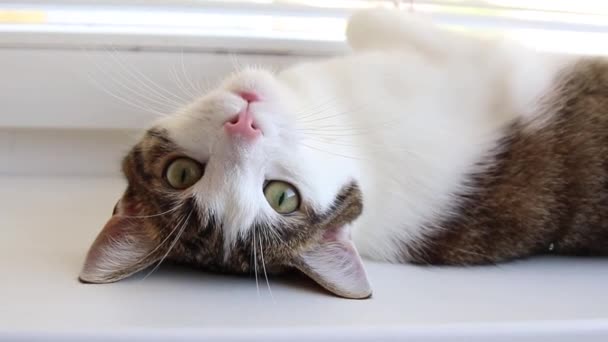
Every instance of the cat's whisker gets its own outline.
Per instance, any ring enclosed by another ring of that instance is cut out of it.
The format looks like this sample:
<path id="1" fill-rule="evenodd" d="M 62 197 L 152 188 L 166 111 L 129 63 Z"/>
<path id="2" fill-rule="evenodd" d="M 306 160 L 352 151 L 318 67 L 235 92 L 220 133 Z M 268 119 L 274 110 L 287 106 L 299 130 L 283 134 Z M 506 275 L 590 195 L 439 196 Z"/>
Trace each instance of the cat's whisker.
<path id="1" fill-rule="evenodd" d="M 345 125 L 344 126 L 336 125 L 326 125 L 324 126 L 303 126 L 302 128 L 298 128 L 298 130 L 310 131 L 319 132 L 339 133 L 346 132 L 368 132 L 370 128 L 365 128 L 353 126 L 349 126 Z"/>
<path id="2" fill-rule="evenodd" d="M 237 72 L 243 69 L 243 66 L 238 59 L 235 53 L 230 53 L 229 56 L 233 69 L 234 72 Z"/>
<path id="3" fill-rule="evenodd" d="M 162 117 L 168 116 L 168 114 L 157 110 L 153 108 L 137 102 L 132 100 L 127 99 L 119 95 L 108 89 L 103 85 L 95 79 L 95 77 L 87 72 L 86 76 L 91 84 L 92 84 L 103 92 L 119 101 L 124 103 L 129 106 L 133 108 L 141 110 L 147 113 Z"/>
<path id="4" fill-rule="evenodd" d="M 179 77 L 175 66 L 172 66 L 170 71 L 169 74 L 172 80 L 179 90 L 187 96 L 190 97 L 190 101 L 195 98 L 194 94 L 190 93 L 186 87 L 183 83 L 180 77 Z"/>
<path id="5" fill-rule="evenodd" d="M 302 124 L 302 126 L 309 128 L 325 128 L 329 129 L 336 128 L 341 129 L 345 128 L 362 129 L 380 129 L 391 128 L 393 124 L 398 124 L 400 120 L 394 119 L 395 120 L 390 120 L 382 122 L 375 122 L 372 124 L 367 123 L 365 126 L 360 125 L 348 124 L 340 122 L 341 123 L 325 123 L 321 122 L 316 124 Z M 351 115 L 353 112 L 349 113 L 339 114 L 340 115 Z M 330 119 L 330 116 L 326 117 Z"/>
<path id="6" fill-rule="evenodd" d="M 113 74 L 103 69 L 111 70 L 115 69 L 113 65 L 108 64 L 102 65 L 98 63 L 95 63 L 99 71 L 113 76 L 107 78 L 112 81 L 112 85 L 120 87 L 124 91 L 126 91 L 131 98 L 135 98 L 147 105 L 153 104 L 158 107 L 159 107 L 168 112 L 172 111 L 175 107 L 175 105 L 159 97 L 152 96 L 149 94 L 140 90 L 147 90 L 145 89 L 140 89 L 133 86 L 133 79 L 127 74 L 120 72 L 117 74 Z"/>
<path id="7" fill-rule="evenodd" d="M 356 125 L 351 125 L 338 123 L 334 124 L 313 125 L 309 125 L 303 124 L 299 130 L 311 130 L 316 132 L 320 131 L 321 132 L 325 131 L 330 132 L 334 132 L 351 131 L 355 130 L 363 132 L 372 132 L 376 130 L 383 129 L 391 128 L 394 124 L 398 123 L 398 120 L 392 120 L 382 123 L 377 123 L 363 127 Z"/>
<path id="8" fill-rule="evenodd" d="M 276 229 L 277 228 L 270 224 L 267 225 L 268 230 L 274 237 L 278 242 L 289 248 L 289 247 L 285 241 L 284 241 L 276 230 Z"/>
<path id="9" fill-rule="evenodd" d="M 360 103 L 344 108 L 324 108 L 318 111 L 311 117 L 305 117 L 297 116 L 297 120 L 302 123 L 323 121 L 332 118 L 343 116 L 348 116 L 353 113 L 363 110 L 367 109 L 372 103 L 368 102 L 366 103 Z M 326 116 L 318 117 L 318 115 L 322 115 L 324 114 L 329 114 Z M 339 113 L 335 111 L 340 110 Z"/>
<path id="10" fill-rule="evenodd" d="M 105 93 L 118 100 L 134 108 L 139 109 L 152 114 L 162 116 L 167 116 L 167 113 L 159 110 L 150 106 L 151 102 L 154 102 L 155 106 L 167 107 L 167 103 L 163 102 L 158 99 L 147 96 L 128 86 L 128 79 L 125 80 L 123 75 L 119 75 L 119 80 L 114 79 L 111 77 L 103 78 L 112 81 L 112 84 L 107 86 L 98 81 L 99 77 L 96 77 L 91 73 L 87 71 L 85 74 L 89 82 Z M 87 57 L 91 60 L 91 64 L 100 72 L 104 74 L 110 74 L 113 69 L 110 65 L 102 65 L 87 52 Z M 115 90 L 118 86 L 124 92 L 128 93 L 129 97 L 124 96 L 124 94 L 120 94 L 115 91 L 108 89 L 109 86 Z M 168 112 L 171 109 L 166 108 Z"/>
<path id="11" fill-rule="evenodd" d="M 256 289 L 258 297 L 260 297 L 260 293 L 258 277 L 257 258 L 257 253 L 256 234 L 256 226 L 254 225 L 252 229 L 253 237 L 252 237 L 254 260 L 254 270 L 256 286 Z"/>
<path id="12" fill-rule="evenodd" d="M 321 136 L 328 137 L 349 137 L 366 135 L 372 133 L 369 131 L 344 130 L 342 131 L 326 131 L 310 129 L 296 129 L 298 132 L 314 134 Z"/>
<path id="13" fill-rule="evenodd" d="M 202 89 L 198 88 L 195 83 L 191 78 L 186 71 L 184 57 L 184 51 L 182 46 L 181 51 L 180 57 L 181 70 L 188 85 L 190 86 L 191 92 L 195 92 L 193 98 L 196 98 L 202 95 Z"/>
<path id="14" fill-rule="evenodd" d="M 277 65 L 268 65 L 266 66 L 262 66 L 262 68 L 266 68 L 270 73 L 275 74 L 273 75 L 279 74 L 282 69 L 281 66 Z"/>
<path id="15" fill-rule="evenodd" d="M 106 94 L 132 107 L 157 116 L 163 117 L 167 117 L 173 115 L 180 115 L 200 121 L 202 121 L 202 119 L 196 116 L 180 112 L 176 114 L 171 109 L 171 114 L 164 112 L 162 112 L 156 109 L 136 101 L 128 99 L 115 93 L 107 88 L 102 84 L 95 79 L 90 73 L 86 73 L 86 78 L 87 76 L 89 82 Z M 121 83 L 117 83 L 117 85 L 129 91 L 133 91 L 132 89 Z M 139 93 L 134 93 L 135 96 Z M 155 102 L 159 103 L 161 102 L 155 101 Z"/>
<path id="16" fill-rule="evenodd" d="M 184 221 L 184 217 L 182 217 L 182 219 L 178 221 L 178 222 L 165 238 L 153 249 L 141 258 L 140 257 L 140 262 L 144 260 L 155 253 L 158 249 L 162 247 L 178 229 L 183 223 Z"/>
<path id="17" fill-rule="evenodd" d="M 203 95 L 209 92 L 213 86 L 213 82 L 211 80 L 207 79 L 200 79 L 196 82 L 201 91 L 201 95 Z M 201 83 L 202 81 L 202 85 Z"/>
<path id="18" fill-rule="evenodd" d="M 183 205 L 184 204 L 179 204 L 168 210 L 157 214 L 149 215 L 131 215 L 133 216 L 125 215 L 121 215 L 121 217 L 128 218 L 146 218 L 157 217 L 162 216 L 175 211 L 182 207 Z"/>
<path id="19" fill-rule="evenodd" d="M 146 75 L 140 71 L 134 68 L 130 68 L 118 57 L 115 49 L 112 49 L 109 53 L 110 56 L 121 69 L 129 76 L 133 77 L 134 80 L 153 94 L 161 98 L 174 106 L 179 107 L 183 105 L 187 100 L 177 95 L 161 86 Z"/>
<path id="20" fill-rule="evenodd" d="M 180 229 L 179 230 L 167 250 L 158 262 L 150 272 L 144 276 L 142 280 L 144 280 L 159 268 L 162 263 L 166 258 L 175 246 L 176 244 L 187 227 L 191 216 L 194 210 L 193 208 L 189 213 L 186 218 L 183 222 Z"/>
<path id="21" fill-rule="evenodd" d="M 323 113 L 328 106 L 333 105 L 338 102 L 339 98 L 332 96 L 318 103 L 310 103 L 294 113 L 295 116 L 299 119 L 303 119 L 314 116 L 318 114 Z"/>
<path id="22" fill-rule="evenodd" d="M 258 236 L 258 238 L 260 245 L 261 262 L 262 262 L 263 271 L 270 296 L 273 302 L 274 302 L 274 298 L 272 292 L 269 282 L 269 279 L 266 270 L 264 256 L 262 240 L 261 236 Z"/>
<path id="23" fill-rule="evenodd" d="M 318 122 L 322 122 L 329 119 L 340 117 L 347 117 L 348 113 L 346 112 L 338 112 L 342 109 L 339 107 L 331 107 L 328 105 L 323 108 L 308 115 L 302 116 L 295 115 L 296 121 L 297 123 L 302 125 L 310 123 Z"/>
<path id="24" fill-rule="evenodd" d="M 369 135 L 370 132 L 359 132 L 345 133 L 347 132 L 340 134 L 336 133 L 320 132 L 316 132 L 313 130 L 307 130 L 297 129 L 298 132 L 306 136 L 311 136 L 315 138 L 318 137 L 323 137 L 328 139 L 335 138 L 339 138 L 360 137 L 368 135 Z"/>
<path id="25" fill-rule="evenodd" d="M 306 124 L 307 123 L 317 122 L 326 120 L 342 116 L 347 116 L 353 113 L 364 109 L 369 105 L 365 104 L 361 104 L 361 105 L 336 113 L 327 113 L 327 111 L 323 110 L 319 112 L 316 112 L 320 115 L 321 114 L 331 114 L 323 117 L 310 117 L 305 120 L 301 120 L 304 118 L 298 117 L 298 122 Z"/>
<path id="26" fill-rule="evenodd" d="M 348 159 L 360 160 L 364 160 L 363 158 L 359 157 L 346 155 L 338 153 L 332 152 L 318 148 L 311 146 L 307 144 L 302 143 L 301 145 L 307 148 L 313 149 L 318 151 L 321 152 Z"/>
<path id="27" fill-rule="evenodd" d="M 340 127 L 338 124 L 334 127 L 326 126 L 321 128 L 313 127 L 309 127 L 295 128 L 296 131 L 306 135 L 311 135 L 315 137 L 324 138 L 333 138 L 346 137 L 363 136 L 371 134 L 376 132 L 382 129 L 386 129 L 385 127 L 373 126 L 364 128 L 350 127 Z"/>
<path id="28" fill-rule="evenodd" d="M 252 270 L 251 266 L 254 262 L 254 244 L 253 239 L 251 239 L 251 243 L 249 259 L 249 264 L 250 266 L 248 267 L 249 271 L 249 275 L 251 276 Z"/>
<path id="29" fill-rule="evenodd" d="M 340 141 L 333 138 L 317 136 L 312 136 L 308 137 L 307 135 L 307 140 L 316 142 L 322 144 L 333 146 L 340 146 L 345 147 L 360 148 L 360 145 L 353 143 L 349 143 Z M 370 151 L 394 151 L 407 153 L 409 155 L 416 156 L 413 152 L 406 147 L 398 147 L 390 146 L 382 144 L 367 144 L 366 149 Z"/>
<path id="30" fill-rule="evenodd" d="M 307 140 L 317 141 L 321 142 L 332 141 L 345 141 L 347 142 L 351 140 L 346 138 L 353 138 L 359 135 L 335 134 L 330 134 L 324 135 L 316 134 L 313 132 L 297 132 L 301 134 L 301 138 Z M 321 139 L 326 139 L 324 140 L 319 140 Z"/>

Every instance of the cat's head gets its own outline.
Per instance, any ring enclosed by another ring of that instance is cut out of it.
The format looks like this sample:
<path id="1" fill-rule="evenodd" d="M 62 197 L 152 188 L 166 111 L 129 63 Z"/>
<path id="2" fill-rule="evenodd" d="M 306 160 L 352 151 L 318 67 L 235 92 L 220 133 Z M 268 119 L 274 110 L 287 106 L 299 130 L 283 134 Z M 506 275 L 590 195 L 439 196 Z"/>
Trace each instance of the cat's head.
<path id="1" fill-rule="evenodd" d="M 149 129 L 123 160 L 123 171 L 129 183 L 113 214 L 91 247 L 79 279 L 86 282 L 101 283 L 117 281 L 166 258 L 214 271 L 244 273 L 278 272 L 292 268 L 298 269 L 335 294 L 351 298 L 364 298 L 372 294 L 360 258 L 350 238 L 349 224 L 359 216 L 362 210 L 362 194 L 353 175 L 353 167 L 347 159 L 337 157 L 328 151 L 306 144 L 307 129 L 304 121 L 312 119 L 306 108 L 314 108 L 315 100 L 295 90 L 275 75 L 261 70 L 245 70 L 228 79 L 216 89 L 178 112 L 162 119 Z"/>

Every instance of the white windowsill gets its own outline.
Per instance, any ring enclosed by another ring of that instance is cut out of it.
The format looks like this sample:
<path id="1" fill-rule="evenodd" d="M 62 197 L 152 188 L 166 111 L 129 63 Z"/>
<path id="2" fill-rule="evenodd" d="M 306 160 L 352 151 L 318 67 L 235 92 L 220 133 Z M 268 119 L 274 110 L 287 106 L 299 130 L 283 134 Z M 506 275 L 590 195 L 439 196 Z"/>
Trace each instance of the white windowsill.
<path id="1" fill-rule="evenodd" d="M 605 341 L 608 336 L 608 297 L 604 288 L 608 281 L 607 259 L 577 259 L 543 258 L 478 268 L 442 268 L 366 263 L 374 291 L 372 299 L 360 301 L 336 298 L 319 289 L 305 278 L 291 276 L 271 278 L 272 298 L 262 278 L 258 294 L 254 278 L 214 275 L 178 267 L 162 267 L 142 282 L 142 275 L 115 284 L 101 285 L 79 284 L 77 278 L 86 250 L 111 212 L 113 204 L 123 189 L 123 181 L 115 178 L 98 178 L 0 177 L 3 198 L 0 203 L 0 224 L 2 231 L 0 242 L 0 268 L 3 272 L 0 318 L 0 340 L 20 340 L 75 341 L 94 337 L 106 341 L 174 341 L 178 336 L 186 340 L 241 341 L 327 340 L 372 341 L 387 340 L 404 341 L 568 341 Z"/>

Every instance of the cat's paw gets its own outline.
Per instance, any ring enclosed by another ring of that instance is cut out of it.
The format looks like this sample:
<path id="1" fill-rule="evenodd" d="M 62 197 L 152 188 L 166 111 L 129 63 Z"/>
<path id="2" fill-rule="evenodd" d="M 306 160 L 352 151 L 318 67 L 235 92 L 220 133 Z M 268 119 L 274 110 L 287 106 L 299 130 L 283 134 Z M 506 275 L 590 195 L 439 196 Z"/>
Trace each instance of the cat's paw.
<path id="1" fill-rule="evenodd" d="M 355 50 L 369 50 L 406 49 L 413 50 L 426 55 L 433 56 L 451 53 L 455 49 L 469 47 L 466 39 L 462 36 L 440 28 L 429 19 L 419 15 L 394 9 L 387 9 L 377 8 L 359 11 L 352 15 L 349 21 L 346 32 L 348 43 Z"/>
<path id="2" fill-rule="evenodd" d="M 412 14 L 395 10 L 378 8 L 359 11 L 352 15 L 349 21 L 346 32 L 348 41 L 352 48 L 356 50 L 367 49 L 403 48 L 418 45 L 423 42 L 428 41 L 429 31 L 434 31 L 435 27 L 431 22 Z"/>

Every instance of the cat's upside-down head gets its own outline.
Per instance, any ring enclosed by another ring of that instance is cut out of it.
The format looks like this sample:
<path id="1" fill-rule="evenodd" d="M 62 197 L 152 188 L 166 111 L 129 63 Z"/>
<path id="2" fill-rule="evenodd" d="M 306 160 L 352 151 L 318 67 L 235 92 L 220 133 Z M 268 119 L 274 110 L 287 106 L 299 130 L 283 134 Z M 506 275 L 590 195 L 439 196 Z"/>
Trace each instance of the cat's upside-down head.
<path id="1" fill-rule="evenodd" d="M 117 281 L 167 258 L 212 271 L 261 274 L 297 268 L 336 295 L 352 298 L 369 298 L 371 289 L 357 249 L 367 257 L 382 261 L 461 265 L 495 262 L 536 254 L 547 249 L 560 253 L 606 253 L 606 205 L 606 93 L 608 62 L 549 57 L 516 48 L 507 43 L 475 39 L 424 26 L 396 11 L 380 10 L 353 16 L 347 34 L 355 54 L 318 62 L 297 65 L 278 74 L 250 68 L 239 72 L 188 106 L 156 122 L 124 158 L 123 171 L 129 183 L 113 214 L 89 251 L 80 279 L 86 282 L 101 283 Z"/>
<path id="2" fill-rule="evenodd" d="M 426 218 L 443 209 L 449 196 L 443 194 L 450 185 L 458 181 L 463 169 L 486 144 L 461 138 L 458 128 L 473 130 L 467 121 L 453 116 L 444 122 L 443 108 L 433 99 L 443 88 L 446 70 L 466 77 L 470 73 L 441 54 L 444 48 L 461 61 L 470 51 L 466 48 L 461 55 L 444 43 L 459 41 L 459 37 L 438 40 L 426 30 L 390 11 L 378 11 L 352 17 L 347 34 L 350 43 L 359 53 L 315 63 L 300 64 L 275 75 L 264 70 L 246 69 L 230 77 L 212 91 L 175 113 L 156 122 L 123 160 L 123 171 L 129 183 L 113 214 L 89 251 L 80 279 L 85 282 L 100 283 L 117 281 L 165 259 L 180 261 L 208 270 L 243 273 L 279 272 L 286 269 L 298 269 L 335 294 L 351 298 L 368 298 L 371 294 L 371 289 L 353 238 L 368 255 L 387 261 L 400 260 L 405 239 L 418 239 L 418 228 Z M 476 118 L 479 108 L 466 108 L 467 118 L 485 123 L 490 120 Z M 355 229 L 351 240 L 351 226 L 361 222 L 370 228 L 366 235 Z M 442 101 L 461 101 L 461 97 L 448 86 L 449 93 Z M 436 134 L 450 144 L 446 147 L 434 144 Z M 393 36 L 392 26 L 405 24 L 399 35 Z M 486 126 L 473 136 L 490 135 Z M 411 144 L 426 148 L 422 153 L 411 150 Z M 363 192 L 366 196 L 366 210 L 363 214 Z M 405 174 L 416 176 L 404 182 Z M 430 48 L 418 49 L 428 41 Z"/>
<path id="3" fill-rule="evenodd" d="M 209 270 L 236 273 L 273 273 L 292 268 L 299 269 L 324 287 L 341 296 L 353 298 L 365 298 L 372 294 L 361 260 L 350 238 L 349 225 L 362 211 L 361 191 L 353 179 L 347 163 L 334 161 L 332 156 L 302 144 L 307 136 L 306 128 L 298 120 L 315 119 L 310 113 L 297 114 L 299 103 L 273 74 L 259 70 L 245 70 L 226 81 L 218 88 L 177 113 L 162 119 L 149 129 L 123 160 L 123 171 L 129 183 L 112 216 L 92 246 L 80 277 L 84 282 L 101 283 L 117 281 L 167 258 Z"/>

